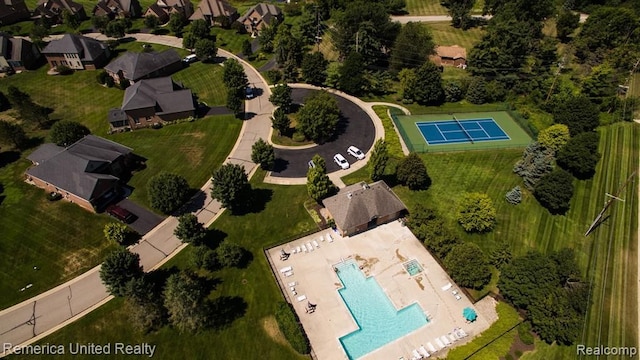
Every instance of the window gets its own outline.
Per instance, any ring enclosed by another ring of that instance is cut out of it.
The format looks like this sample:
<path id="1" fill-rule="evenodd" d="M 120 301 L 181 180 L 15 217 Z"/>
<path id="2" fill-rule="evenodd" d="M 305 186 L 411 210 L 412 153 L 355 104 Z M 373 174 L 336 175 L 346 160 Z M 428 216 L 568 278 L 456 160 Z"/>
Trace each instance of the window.
<path id="1" fill-rule="evenodd" d="M 140 118 L 137 118 L 137 116 L 134 120 L 135 124 L 140 124 Z"/>

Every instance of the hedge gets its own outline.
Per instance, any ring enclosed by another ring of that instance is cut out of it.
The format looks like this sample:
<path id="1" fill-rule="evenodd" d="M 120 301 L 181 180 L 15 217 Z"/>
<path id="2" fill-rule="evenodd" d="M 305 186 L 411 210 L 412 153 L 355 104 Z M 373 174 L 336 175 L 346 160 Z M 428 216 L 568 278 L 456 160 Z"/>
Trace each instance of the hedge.
<path id="1" fill-rule="evenodd" d="M 277 321 L 280 329 L 293 348 L 298 352 L 302 354 L 310 354 L 310 346 L 309 341 L 300 323 L 298 318 L 290 304 L 286 302 L 279 302 L 275 315 Z"/>

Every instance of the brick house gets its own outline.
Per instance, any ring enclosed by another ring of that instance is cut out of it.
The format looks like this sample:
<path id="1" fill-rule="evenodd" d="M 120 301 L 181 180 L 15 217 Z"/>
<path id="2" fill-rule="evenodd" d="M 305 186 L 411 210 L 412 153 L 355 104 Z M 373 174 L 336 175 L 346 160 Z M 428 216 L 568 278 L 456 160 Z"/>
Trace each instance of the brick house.
<path id="1" fill-rule="evenodd" d="M 189 20 L 205 19 L 211 26 L 222 26 L 226 25 L 230 26 L 239 16 L 236 8 L 232 7 L 226 0 L 202 0 L 193 14 L 189 18 Z"/>
<path id="2" fill-rule="evenodd" d="M 453 66 L 461 68 L 466 68 L 466 49 L 457 45 L 451 46 L 437 46 L 435 50 L 437 54 L 430 56 L 430 60 L 434 62 L 437 66 Z"/>
<path id="3" fill-rule="evenodd" d="M 126 89 L 121 109 L 111 109 L 108 114 L 109 123 L 112 131 L 119 131 L 127 129 L 135 129 L 153 126 L 157 124 L 163 124 L 180 119 L 185 119 L 195 115 L 195 107 L 193 95 L 191 91 L 174 82 L 170 77 L 157 78 L 141 80 Z"/>
<path id="4" fill-rule="evenodd" d="M 92 135 L 88 135 L 66 148 L 50 143 L 43 144 L 27 157 L 34 164 L 25 173 L 28 182 L 48 192 L 54 192 L 60 194 L 64 200 L 75 203 L 89 211 L 95 212 L 101 209 L 117 195 L 121 184 L 120 177 L 126 174 L 133 162 L 132 149 L 106 139 Z"/>
<path id="5" fill-rule="evenodd" d="M 160 23 L 166 23 L 169 21 L 171 14 L 176 13 L 182 14 L 187 20 L 194 12 L 193 4 L 188 0 L 158 0 L 150 6 L 144 14 L 144 16 L 152 15 L 158 17 Z"/>
<path id="6" fill-rule="evenodd" d="M 39 0 L 38 5 L 33 12 L 32 19 L 36 19 L 45 18 L 49 19 L 52 23 L 59 24 L 63 23 L 63 15 L 64 10 L 67 10 L 78 17 L 78 19 L 83 20 L 87 18 L 84 8 L 81 4 L 73 2 L 72 0 Z"/>
<path id="7" fill-rule="evenodd" d="M 25 0 L 0 0 L 0 26 L 9 25 L 25 20 L 29 19 L 31 15 L 24 1 Z"/>
<path id="8" fill-rule="evenodd" d="M 336 195 L 323 200 L 323 204 L 334 220 L 339 232 L 343 236 L 352 235 L 369 229 L 378 225 L 392 221 L 401 217 L 407 212 L 407 208 L 392 190 L 387 185 L 383 180 L 370 184 L 363 182 L 348 186 L 340 190 Z"/>
<path id="9" fill-rule="evenodd" d="M 116 83 L 120 83 L 123 80 L 127 80 L 132 84 L 141 80 L 146 79 L 171 75 L 178 70 L 182 69 L 183 65 L 181 58 L 175 50 L 170 49 L 162 52 L 138 53 L 132 52 L 128 52 L 110 62 L 105 68 L 106 72 L 113 78 Z"/>
<path id="10" fill-rule="evenodd" d="M 63 65 L 75 70 L 94 69 L 100 68 L 106 64 L 110 56 L 109 50 L 106 44 L 94 39 L 74 34 L 66 34 L 60 39 L 51 41 L 42 51 L 43 54 L 52 68 Z"/>
<path id="11" fill-rule="evenodd" d="M 112 19 L 118 17 L 122 18 L 135 17 L 139 17 L 141 13 L 141 7 L 138 0 L 100 0 L 94 7 L 92 12 L 93 16 L 106 16 Z"/>
<path id="12" fill-rule="evenodd" d="M 35 69 L 40 63 L 41 56 L 40 52 L 36 46 L 28 40 L 21 38 L 16 38 L 6 34 L 0 33 L 0 73 L 7 72 L 16 72 Z"/>
<path id="13" fill-rule="evenodd" d="M 281 9 L 272 4 L 260 3 L 252 7 L 242 16 L 237 20 L 244 25 L 247 32 L 253 36 L 257 36 L 263 28 L 270 25 L 275 21 L 282 21 L 283 17 Z"/>

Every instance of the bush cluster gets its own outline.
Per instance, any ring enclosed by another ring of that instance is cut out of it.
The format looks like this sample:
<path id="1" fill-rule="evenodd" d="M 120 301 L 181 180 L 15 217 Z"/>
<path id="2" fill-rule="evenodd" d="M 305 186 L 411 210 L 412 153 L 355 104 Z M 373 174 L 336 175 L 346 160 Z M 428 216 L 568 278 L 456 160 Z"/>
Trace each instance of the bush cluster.
<path id="1" fill-rule="evenodd" d="M 298 352 L 302 354 L 310 354 L 310 343 L 301 325 L 297 316 L 288 302 L 280 302 L 275 313 L 276 320 L 280 329 L 293 348 Z"/>

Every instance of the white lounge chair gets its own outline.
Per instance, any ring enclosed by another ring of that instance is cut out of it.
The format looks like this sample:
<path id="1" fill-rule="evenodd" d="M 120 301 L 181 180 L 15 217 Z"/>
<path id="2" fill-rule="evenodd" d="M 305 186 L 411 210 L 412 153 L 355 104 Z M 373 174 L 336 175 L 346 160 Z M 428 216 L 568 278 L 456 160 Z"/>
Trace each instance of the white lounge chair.
<path id="1" fill-rule="evenodd" d="M 448 336 L 452 343 L 458 340 L 457 339 L 452 333 L 451 333 L 449 333 Z"/>
<path id="2" fill-rule="evenodd" d="M 285 272 L 284 275 L 285 277 L 289 277 L 293 275 L 293 271 L 287 271 L 289 272 Z"/>
<path id="3" fill-rule="evenodd" d="M 331 234 L 327 234 L 327 240 L 329 243 L 333 242 L 333 238 L 332 238 Z"/>
<path id="4" fill-rule="evenodd" d="M 430 356 L 429 352 L 427 351 L 425 347 L 421 345 L 420 348 L 418 348 L 419 353 L 424 357 L 427 358 L 431 357 Z"/>
<path id="5" fill-rule="evenodd" d="M 411 358 L 414 359 L 422 359 L 422 357 L 418 352 L 418 351 L 414 349 L 412 352 L 413 357 Z"/>
<path id="6" fill-rule="evenodd" d="M 294 282 L 289 282 L 288 285 L 290 287 L 296 286 L 297 285 L 297 281 L 292 281 Z"/>
<path id="7" fill-rule="evenodd" d="M 302 295 L 300 296 L 299 296 L 295 299 L 299 302 L 301 302 L 307 299 L 306 295 Z"/>
<path id="8" fill-rule="evenodd" d="M 309 251 L 310 252 L 314 251 L 314 249 L 310 242 L 308 243 L 307 244 L 307 248 Z"/>
<path id="9" fill-rule="evenodd" d="M 447 337 L 443 335 L 443 336 L 440 337 L 440 338 L 445 345 L 445 346 L 449 346 L 451 343 Z"/>
<path id="10" fill-rule="evenodd" d="M 443 342 L 438 338 L 435 338 L 436 345 L 440 348 L 438 349 L 443 349 L 445 346 Z"/>
<path id="11" fill-rule="evenodd" d="M 314 241 L 312 242 L 315 247 L 318 248 L 319 248 L 319 244 L 316 240 L 312 240 Z"/>
<path id="12" fill-rule="evenodd" d="M 296 252 L 299 253 L 301 252 L 301 250 L 300 246 L 297 246 L 296 248 Z"/>
<path id="13" fill-rule="evenodd" d="M 305 244 L 302 244 L 301 246 L 303 250 L 303 252 L 307 253 L 308 251 L 308 250 Z"/>
<path id="14" fill-rule="evenodd" d="M 429 342 L 427 343 L 427 347 L 428 347 L 430 352 L 433 353 L 437 352 L 437 350 L 431 342 Z"/>
<path id="15" fill-rule="evenodd" d="M 281 269 L 280 270 L 281 273 L 285 273 L 291 271 L 292 271 L 292 267 L 290 266 L 286 267 L 285 267 Z"/>
<path id="16" fill-rule="evenodd" d="M 322 243 L 324 240 L 325 240 L 323 236 L 321 235 L 319 239 Z"/>
<path id="17" fill-rule="evenodd" d="M 458 333 L 463 337 L 466 337 L 467 335 L 465 331 L 461 329 L 458 329 Z"/>

